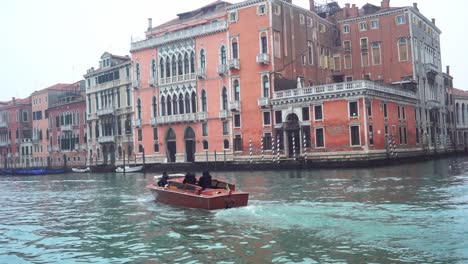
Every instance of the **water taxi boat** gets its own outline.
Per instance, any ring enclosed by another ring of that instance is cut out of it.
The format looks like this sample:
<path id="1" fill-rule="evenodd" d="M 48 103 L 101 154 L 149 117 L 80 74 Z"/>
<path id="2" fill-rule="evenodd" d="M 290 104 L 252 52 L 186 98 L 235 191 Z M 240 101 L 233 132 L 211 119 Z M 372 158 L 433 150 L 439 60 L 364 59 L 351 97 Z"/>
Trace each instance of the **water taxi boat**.
<path id="1" fill-rule="evenodd" d="M 249 193 L 236 190 L 234 184 L 229 183 L 216 179 L 212 179 L 211 184 L 211 188 L 203 189 L 196 185 L 183 183 L 184 175 L 178 174 L 169 176 L 168 184 L 164 187 L 159 187 L 157 183 L 162 176 L 155 176 L 153 179 L 153 183 L 147 186 L 147 187 L 152 193 L 156 201 L 162 203 L 174 206 L 211 210 L 224 209 L 238 207 L 247 206 Z"/>
<path id="2" fill-rule="evenodd" d="M 125 168 L 125 172 L 127 173 L 138 172 L 142 171 L 143 167 L 144 166 L 137 166 L 133 167 L 127 166 Z M 116 170 L 117 173 L 122 173 L 124 172 L 124 168 L 122 167 L 118 167 Z"/>

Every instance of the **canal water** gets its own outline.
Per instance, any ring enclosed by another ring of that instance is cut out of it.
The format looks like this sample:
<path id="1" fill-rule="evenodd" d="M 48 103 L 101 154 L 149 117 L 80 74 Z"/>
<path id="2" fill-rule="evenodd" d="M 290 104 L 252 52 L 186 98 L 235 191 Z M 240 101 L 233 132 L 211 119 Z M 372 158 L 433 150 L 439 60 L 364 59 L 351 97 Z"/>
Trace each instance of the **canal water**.
<path id="1" fill-rule="evenodd" d="M 297 171 L 236 172 L 212 173 L 216 177 L 233 182 L 242 190 L 250 192 L 249 207 L 210 212 L 201 210 L 176 208 L 154 202 L 150 193 L 144 188 L 153 176 L 149 174 L 71 174 L 37 177 L 0 177 L 0 263 L 238 263 L 468 263 L 468 157 L 461 157 L 397 166 L 360 169 Z"/>

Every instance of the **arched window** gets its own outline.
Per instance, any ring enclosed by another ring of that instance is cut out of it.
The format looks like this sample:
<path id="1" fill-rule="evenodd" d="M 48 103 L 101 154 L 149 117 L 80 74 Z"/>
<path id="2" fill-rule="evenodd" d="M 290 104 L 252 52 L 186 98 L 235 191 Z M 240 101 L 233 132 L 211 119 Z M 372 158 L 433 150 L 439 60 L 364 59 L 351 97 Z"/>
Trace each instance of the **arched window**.
<path id="1" fill-rule="evenodd" d="M 138 80 L 139 82 L 140 78 L 140 66 L 138 62 L 136 65 L 136 71 L 135 69 L 136 76 L 136 80 Z"/>
<path id="2" fill-rule="evenodd" d="M 237 59 L 239 55 L 238 50 L 238 46 L 237 39 L 233 39 L 232 42 L 232 57 L 233 59 Z"/>
<path id="3" fill-rule="evenodd" d="M 186 93 L 185 96 L 185 108 L 187 113 L 191 112 L 190 111 L 190 97 L 189 93 Z"/>
<path id="4" fill-rule="evenodd" d="M 152 116 L 155 117 L 157 116 L 157 100 L 155 96 L 153 96 L 152 99 Z"/>
<path id="5" fill-rule="evenodd" d="M 190 69 L 191 73 L 194 73 L 195 71 L 195 54 L 192 50 L 190 57 Z"/>
<path id="6" fill-rule="evenodd" d="M 269 79 L 267 75 L 264 75 L 262 78 L 263 94 L 264 97 L 269 97 L 270 91 L 270 84 Z"/>
<path id="7" fill-rule="evenodd" d="M 164 61 L 162 57 L 160 60 L 160 78 L 164 78 Z"/>
<path id="8" fill-rule="evenodd" d="M 138 119 L 140 119 L 141 121 L 142 116 L 141 109 L 142 105 L 141 107 L 141 100 L 140 97 L 137 101 L 137 115 Z"/>
<path id="9" fill-rule="evenodd" d="M 177 101 L 178 99 L 177 95 L 174 95 L 173 98 L 173 114 L 176 115 L 178 114 L 178 105 Z"/>
<path id="10" fill-rule="evenodd" d="M 398 41 L 399 60 L 400 61 L 407 61 L 408 59 L 408 51 L 407 42 L 406 38 L 400 38 Z"/>
<path id="11" fill-rule="evenodd" d="M 195 92 L 192 92 L 192 101 L 191 99 L 192 107 L 192 113 L 196 113 L 196 108 L 197 110 L 196 105 L 196 96 Z"/>
<path id="12" fill-rule="evenodd" d="M 170 77 L 171 76 L 170 72 L 171 68 L 170 59 L 169 57 L 166 57 L 166 77 Z"/>
<path id="13" fill-rule="evenodd" d="M 179 114 L 184 114 L 184 101 L 183 96 L 181 93 L 179 96 L 179 103 L 178 101 L 179 107 Z"/>
<path id="14" fill-rule="evenodd" d="M 189 57 L 187 53 L 185 53 L 184 62 L 184 74 L 189 74 Z"/>
<path id="15" fill-rule="evenodd" d="M 164 116 L 166 115 L 166 105 L 165 98 L 163 95 L 161 98 L 161 111 L 162 111 L 161 115 Z"/>
<path id="16" fill-rule="evenodd" d="M 167 98 L 167 114 L 168 116 L 172 115 L 172 106 L 171 102 L 172 100 L 170 94 Z"/>
<path id="17" fill-rule="evenodd" d="M 173 55 L 172 60 L 172 73 L 171 71 L 172 75 L 170 76 L 176 76 L 177 74 L 177 64 L 176 60 L 177 60 L 175 55 Z"/>
<path id="18" fill-rule="evenodd" d="M 234 88 L 234 100 L 236 101 L 240 101 L 240 91 L 239 80 L 234 80 L 233 84 Z"/>
<path id="19" fill-rule="evenodd" d="M 227 110 L 227 99 L 228 101 L 227 95 L 227 91 L 226 87 L 223 87 L 222 94 L 222 110 Z"/>
<path id="20" fill-rule="evenodd" d="M 183 75 L 183 66 L 182 55 L 179 54 L 178 59 L 178 75 Z"/>
<path id="21" fill-rule="evenodd" d="M 203 112 L 207 112 L 207 99 L 205 90 L 202 90 L 201 95 L 202 113 Z"/>
<path id="22" fill-rule="evenodd" d="M 153 58 L 151 65 L 151 77 L 155 78 L 156 76 L 156 62 Z"/>
<path id="23" fill-rule="evenodd" d="M 222 47 L 221 45 L 220 54 L 220 59 L 221 65 L 226 65 L 226 49 L 224 45 Z"/>
<path id="24" fill-rule="evenodd" d="M 205 51 L 206 50 L 202 49 L 200 51 L 200 68 L 206 68 L 206 58 Z"/>

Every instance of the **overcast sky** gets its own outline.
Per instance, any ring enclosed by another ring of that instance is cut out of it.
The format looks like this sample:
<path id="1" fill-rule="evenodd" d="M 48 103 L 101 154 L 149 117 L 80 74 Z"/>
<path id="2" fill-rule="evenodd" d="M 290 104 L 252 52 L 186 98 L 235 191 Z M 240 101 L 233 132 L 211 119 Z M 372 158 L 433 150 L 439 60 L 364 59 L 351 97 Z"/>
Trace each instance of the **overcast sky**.
<path id="1" fill-rule="evenodd" d="M 0 65 L 1 101 L 9 100 L 13 97 L 22 98 L 29 96 L 33 91 L 42 89 L 57 83 L 72 83 L 82 79 L 88 68 L 98 66 L 99 57 L 106 51 L 119 55 L 129 54 L 131 38 L 142 38 L 147 27 L 147 18 L 152 17 L 154 26 L 176 17 L 176 14 L 192 10 L 215 0 L 172 0 L 168 1 L 150 0 L 121 1 L 117 0 L 85 0 L 75 1 L 53 0 L 4 0 L 0 9 L 0 31 L 2 38 L 0 45 L 2 61 Z M 442 31 L 441 40 L 443 69 L 447 65 L 451 65 L 451 73 L 455 79 L 455 87 L 468 91 L 468 72 L 466 68 L 468 59 L 468 52 L 465 47 L 467 40 L 468 24 L 464 18 L 468 9 L 468 0 L 437 1 L 433 0 L 418 1 L 420 11 L 429 19 L 436 18 L 436 24 Z M 367 2 L 380 6 L 380 0 L 363 0 L 345 1 L 339 0 L 338 3 L 343 7 L 346 2 L 355 3 L 361 8 Z M 391 6 L 411 6 L 414 0 L 390 0 Z M 292 0 L 295 4 L 308 8 L 308 0 Z M 242 2 L 237 0 L 227 1 L 233 3 Z"/>

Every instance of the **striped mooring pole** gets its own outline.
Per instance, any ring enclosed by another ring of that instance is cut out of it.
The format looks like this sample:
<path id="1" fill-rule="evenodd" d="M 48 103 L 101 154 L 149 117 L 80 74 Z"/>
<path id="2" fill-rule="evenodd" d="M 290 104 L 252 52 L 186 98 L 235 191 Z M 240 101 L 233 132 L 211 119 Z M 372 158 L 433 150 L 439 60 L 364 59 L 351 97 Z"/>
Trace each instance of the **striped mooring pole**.
<path id="1" fill-rule="evenodd" d="M 277 163 L 280 163 L 280 139 L 278 134 L 277 136 L 277 147 L 276 145 L 277 151 Z"/>
<path id="2" fill-rule="evenodd" d="M 292 133 L 292 138 L 293 156 L 294 160 L 297 160 L 296 151 L 296 144 L 295 135 L 296 134 Z"/>
<path id="3" fill-rule="evenodd" d="M 272 135 L 271 139 L 272 151 L 272 162 L 274 163 L 276 159 L 275 150 L 275 145 L 276 147 L 275 140 L 275 139 Z"/>
<path id="4" fill-rule="evenodd" d="M 307 145 L 306 136 L 304 133 L 303 138 L 303 143 L 304 157 L 304 161 L 308 160 L 307 159 Z"/>
<path id="5" fill-rule="evenodd" d="M 252 140 L 250 136 L 249 138 L 249 147 L 250 163 L 254 162 L 253 161 L 253 155 Z"/>
<path id="6" fill-rule="evenodd" d="M 261 137 L 261 160 L 263 163 L 264 159 L 264 139 L 265 138 Z"/>

